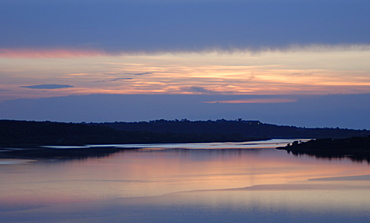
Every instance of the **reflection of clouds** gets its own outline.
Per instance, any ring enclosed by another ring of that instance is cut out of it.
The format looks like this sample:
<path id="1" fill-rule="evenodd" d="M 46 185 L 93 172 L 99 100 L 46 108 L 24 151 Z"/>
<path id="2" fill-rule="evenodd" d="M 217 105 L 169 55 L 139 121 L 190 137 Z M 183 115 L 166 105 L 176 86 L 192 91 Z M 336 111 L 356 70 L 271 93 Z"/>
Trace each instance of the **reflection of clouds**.
<path id="1" fill-rule="evenodd" d="M 314 178 L 308 180 L 310 181 L 369 181 L 370 183 L 370 175 L 361 175 L 357 176 L 351 176 L 337 177 L 319 178 Z"/>
<path id="2" fill-rule="evenodd" d="M 255 185 L 246 187 L 238 188 L 229 188 L 213 190 L 195 191 L 192 192 L 199 192 L 222 191 L 281 191 L 279 192 L 288 191 L 309 191 L 322 190 L 326 190 L 328 191 L 333 189 L 336 190 L 343 189 L 341 190 L 362 189 L 369 189 L 369 184 L 363 184 L 365 185 L 357 184 L 316 184 L 309 182 L 305 184 L 269 184 Z M 289 171 L 289 167 L 284 169 L 283 168 L 280 170 L 285 171 Z M 344 181 L 353 181 L 351 180 L 347 180 L 347 179 L 343 177 L 343 182 Z M 337 181 L 342 181 L 342 180 L 337 179 L 339 180 Z"/>
<path id="3" fill-rule="evenodd" d="M 220 222 L 220 218 L 226 222 L 242 222 L 247 220 L 253 222 L 332 222 L 338 218 L 342 222 L 367 222 L 370 205 L 368 182 L 309 182 L 305 180 L 314 177 L 331 177 L 350 173 L 369 174 L 368 165 L 351 165 L 346 162 L 327 161 L 297 158 L 273 149 L 272 150 L 246 151 L 227 153 L 194 150 L 185 152 L 169 150 L 152 152 L 142 152 L 135 150 L 129 150 L 101 159 L 96 158 L 63 163 L 45 162 L 36 162 L 25 165 L 9 165 L 4 173 L 18 173 L 1 182 L 2 190 L 0 202 L 5 222 L 25 222 L 30 219 L 40 222 L 52 222 L 56 219 L 63 221 L 96 219 L 109 222 L 113 221 L 142 222 L 175 222 L 186 215 L 186 222 Z M 92 218 L 79 218 L 86 215 Z"/>

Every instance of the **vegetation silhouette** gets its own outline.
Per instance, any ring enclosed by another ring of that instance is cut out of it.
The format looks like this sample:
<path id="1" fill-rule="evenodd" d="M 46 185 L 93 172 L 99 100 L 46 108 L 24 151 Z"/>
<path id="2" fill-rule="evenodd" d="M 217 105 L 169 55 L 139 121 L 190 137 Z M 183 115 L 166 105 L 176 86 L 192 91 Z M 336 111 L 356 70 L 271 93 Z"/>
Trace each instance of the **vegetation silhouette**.
<path id="1" fill-rule="evenodd" d="M 339 138 L 370 135 L 370 131 L 366 130 L 354 130 L 334 128 L 300 128 L 292 126 L 281 126 L 269 124 L 265 124 L 258 121 L 246 121 L 239 119 L 234 121 L 221 119 L 214 121 L 191 121 L 185 119 L 172 121 L 164 120 L 158 120 L 146 122 L 125 122 L 103 123 L 65 123 L 45 121 L 44 122 L 26 121 L 0 120 L 0 147 L 38 147 L 41 145 L 75 145 L 98 144 L 118 144 L 141 143 L 164 143 L 187 142 L 222 142 L 229 141 L 233 142 L 275 138 Z"/>
<path id="2" fill-rule="evenodd" d="M 184 142 L 209 142 L 242 141 L 253 140 L 258 138 L 247 137 L 237 133 L 221 133 L 206 132 L 200 133 L 192 132 L 180 133 L 168 131 L 160 132 L 150 131 L 150 129 L 136 130 L 118 130 L 101 124 L 69 123 L 50 122 L 48 121 L 43 122 L 27 121 L 0 120 L 0 147 L 11 147 L 32 148 L 44 145 L 75 145 L 98 144 L 118 144 L 141 143 L 161 143 Z"/>
<path id="3" fill-rule="evenodd" d="M 285 147 L 281 147 L 276 149 L 282 149 L 294 155 L 305 155 L 314 156 L 320 158 L 334 159 L 337 158 L 348 158 L 354 161 L 360 162 L 365 160 L 370 163 L 370 135 L 366 137 L 355 137 L 340 139 L 327 138 L 310 140 L 311 141 L 303 142 L 295 141 Z"/>
<path id="4" fill-rule="evenodd" d="M 206 121 L 190 121 L 186 119 L 178 120 L 167 120 L 161 119 L 147 122 L 115 122 L 95 124 L 93 125 L 100 125 L 123 131 L 136 131 L 162 133 L 175 134 L 193 134 L 197 135 L 201 134 L 224 135 L 237 135 L 242 138 L 265 138 L 263 139 L 273 138 L 342 138 L 358 136 L 365 136 L 370 135 L 370 131 L 366 130 L 355 130 L 335 128 L 303 128 L 292 126 L 282 126 L 263 123 L 257 120 L 244 120 L 240 119 L 234 120 L 229 120 L 221 119 L 214 121 L 210 120 Z"/>
<path id="5" fill-rule="evenodd" d="M 166 120 L 162 119 L 147 122 L 124 122 L 102 123 L 63 123 L 46 121 L 42 122 L 30 121 L 0 120 L 0 157 L 18 157 L 61 158 L 65 159 L 73 157 L 104 156 L 122 150 L 114 147 L 79 149 L 60 150 L 41 147 L 49 145 L 90 145 L 148 143 L 183 143 L 206 142 L 236 142 L 277 138 L 315 138 L 318 140 L 305 144 L 296 142 L 285 148 L 289 152 L 310 154 L 324 156 L 352 156 L 354 160 L 368 155 L 368 149 L 370 130 L 356 130 L 333 128 L 302 128 L 291 126 L 281 126 L 263 123 L 253 120 L 229 120 L 221 119 L 214 121 L 190 121 L 186 119 L 178 120 Z M 344 139 L 350 137 L 358 138 Z M 19 150 L 13 148 L 24 148 Z"/>

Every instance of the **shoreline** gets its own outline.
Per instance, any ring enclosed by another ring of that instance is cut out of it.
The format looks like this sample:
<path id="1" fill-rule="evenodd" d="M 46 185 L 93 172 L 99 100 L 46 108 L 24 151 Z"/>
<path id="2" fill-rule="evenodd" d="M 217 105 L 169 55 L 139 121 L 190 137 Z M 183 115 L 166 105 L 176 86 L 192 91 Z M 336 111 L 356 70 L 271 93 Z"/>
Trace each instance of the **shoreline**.
<path id="1" fill-rule="evenodd" d="M 297 156 L 302 155 L 314 156 L 318 158 L 348 158 L 354 161 L 362 161 L 367 160 L 370 164 L 370 136 L 365 137 L 354 137 L 342 139 L 334 139 L 330 138 L 320 139 L 314 139 L 306 142 L 302 142 L 296 141 L 290 144 L 285 147 L 279 147 L 275 149 L 282 150 L 286 150 L 287 152 Z"/>

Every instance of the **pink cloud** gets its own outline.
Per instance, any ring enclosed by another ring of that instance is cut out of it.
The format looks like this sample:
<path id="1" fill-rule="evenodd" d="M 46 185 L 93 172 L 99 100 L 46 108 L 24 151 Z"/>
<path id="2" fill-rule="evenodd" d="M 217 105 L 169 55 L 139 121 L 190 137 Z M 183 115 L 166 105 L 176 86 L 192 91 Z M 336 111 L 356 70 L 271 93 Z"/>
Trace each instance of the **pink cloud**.
<path id="1" fill-rule="evenodd" d="M 296 102 L 297 100 L 298 99 L 280 98 L 269 98 L 271 99 L 266 98 L 263 98 L 259 99 L 244 99 L 236 100 L 218 101 L 209 101 L 204 103 L 224 103 L 228 104 L 237 103 L 287 103 Z"/>

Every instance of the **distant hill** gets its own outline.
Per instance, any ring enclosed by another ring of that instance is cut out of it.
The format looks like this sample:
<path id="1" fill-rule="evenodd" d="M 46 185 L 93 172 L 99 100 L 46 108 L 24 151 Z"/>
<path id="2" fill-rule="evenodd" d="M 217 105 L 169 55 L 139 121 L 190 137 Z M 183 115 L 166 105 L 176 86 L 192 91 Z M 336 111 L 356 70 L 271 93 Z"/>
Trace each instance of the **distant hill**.
<path id="1" fill-rule="evenodd" d="M 325 128 L 301 128 L 290 126 L 280 126 L 269 124 L 265 124 L 258 121 L 250 121 L 240 120 L 232 121 L 223 119 L 214 121 L 189 121 L 185 119 L 172 121 L 164 120 L 160 120 L 145 122 L 126 122 L 104 123 L 71 123 L 24 121 L 0 120 L 0 147 L 37 147 L 43 145 L 74 145 L 97 144 L 115 144 L 138 143 L 197 142 L 210 142 L 243 141 L 274 138 L 341 138 L 370 135 L 370 131 L 364 130 L 356 130 Z"/>
<path id="2" fill-rule="evenodd" d="M 159 143 L 182 142 L 204 142 L 227 141 L 244 141 L 256 139 L 256 138 L 245 137 L 238 134 L 219 133 L 219 134 L 204 133 L 200 134 L 192 133 L 177 133 L 168 131 L 164 132 L 157 132 L 134 130 L 126 130 L 128 131 L 119 130 L 100 124 L 68 123 L 64 123 L 44 121 L 45 122 L 27 121 L 0 120 L 0 147 L 38 147 L 44 145 L 75 145 L 98 144 L 117 144 L 140 143 Z"/>
<path id="3" fill-rule="evenodd" d="M 42 145 L 68 145 L 72 144 L 79 145 L 85 142 L 103 143 L 111 141 L 115 141 L 122 136 L 121 132 L 107 127 L 99 126 L 91 126 L 83 124 L 48 122 L 20 121 L 0 120 L 0 146 L 30 147 Z"/>
<path id="4" fill-rule="evenodd" d="M 303 128 L 291 126 L 281 126 L 263 123 L 256 120 L 226 120 L 222 119 L 214 121 L 190 121 L 185 119 L 181 120 L 173 120 L 171 121 L 162 119 L 148 122 L 125 122 L 101 123 L 100 125 L 122 131 L 136 131 L 162 133 L 190 134 L 236 134 L 246 138 L 345 138 L 357 136 L 366 136 L 370 135 L 370 131 L 366 130 L 356 130 L 333 128 Z"/>

